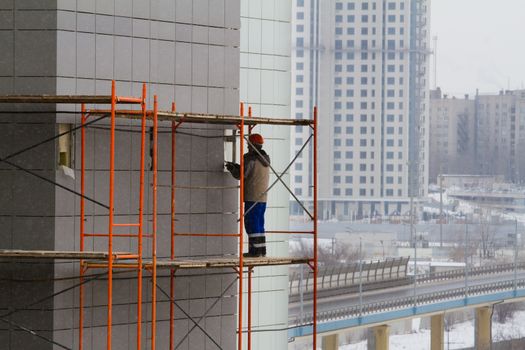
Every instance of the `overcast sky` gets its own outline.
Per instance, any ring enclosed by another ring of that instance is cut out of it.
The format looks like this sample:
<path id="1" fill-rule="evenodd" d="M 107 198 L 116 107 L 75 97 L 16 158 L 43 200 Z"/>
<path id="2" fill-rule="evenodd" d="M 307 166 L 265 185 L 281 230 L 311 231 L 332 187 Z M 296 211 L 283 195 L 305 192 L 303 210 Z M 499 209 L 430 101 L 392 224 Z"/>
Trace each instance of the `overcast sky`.
<path id="1" fill-rule="evenodd" d="M 496 92 L 502 89 L 507 89 L 509 85 L 511 89 L 523 88 L 525 83 L 525 14 L 525 0 L 431 0 L 431 45 L 433 49 L 433 36 L 437 36 L 437 85 L 441 87 L 444 92 L 460 96 L 466 93 L 473 94 L 478 87 L 481 93 Z M 434 66 L 434 58 L 431 57 L 430 82 L 433 88 Z"/>

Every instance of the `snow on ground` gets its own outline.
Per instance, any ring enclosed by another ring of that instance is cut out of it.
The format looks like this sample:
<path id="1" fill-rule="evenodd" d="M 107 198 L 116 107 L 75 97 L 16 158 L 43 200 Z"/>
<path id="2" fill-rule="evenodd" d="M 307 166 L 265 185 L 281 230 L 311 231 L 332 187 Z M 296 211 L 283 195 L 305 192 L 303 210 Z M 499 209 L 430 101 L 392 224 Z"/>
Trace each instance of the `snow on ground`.
<path id="1" fill-rule="evenodd" d="M 519 339 L 525 337 L 525 311 L 516 311 L 512 319 L 503 324 L 493 322 L 492 329 L 493 342 L 514 339 Z M 394 335 L 390 336 L 390 342 L 389 346 L 391 350 L 426 350 L 430 349 L 430 329 L 422 329 L 417 332 L 401 335 Z M 454 325 L 449 332 L 445 331 L 445 349 L 460 349 L 474 347 L 474 330 L 473 321 L 468 321 Z M 367 341 L 340 346 L 338 350 L 367 350 Z"/>

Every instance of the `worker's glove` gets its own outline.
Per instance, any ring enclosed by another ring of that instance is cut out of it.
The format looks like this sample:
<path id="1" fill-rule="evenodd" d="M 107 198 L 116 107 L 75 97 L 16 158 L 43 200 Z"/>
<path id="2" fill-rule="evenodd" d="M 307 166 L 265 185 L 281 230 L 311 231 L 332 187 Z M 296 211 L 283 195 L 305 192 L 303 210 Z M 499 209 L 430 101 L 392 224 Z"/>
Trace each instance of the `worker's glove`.
<path id="1" fill-rule="evenodd" d="M 240 172 L 240 165 L 232 162 L 226 162 L 225 165 L 226 169 L 231 173 L 233 177 L 238 178 L 239 178 Z"/>
<path id="2" fill-rule="evenodd" d="M 232 162 L 226 162 L 225 166 L 228 171 L 233 172 L 239 169 L 241 167 L 237 164 Z"/>

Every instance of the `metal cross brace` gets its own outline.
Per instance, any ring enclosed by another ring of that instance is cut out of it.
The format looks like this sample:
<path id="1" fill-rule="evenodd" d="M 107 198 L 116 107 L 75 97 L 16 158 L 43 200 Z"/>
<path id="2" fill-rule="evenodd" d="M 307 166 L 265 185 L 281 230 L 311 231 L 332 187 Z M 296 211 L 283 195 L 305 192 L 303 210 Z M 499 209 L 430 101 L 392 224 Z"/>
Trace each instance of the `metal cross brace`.
<path id="1" fill-rule="evenodd" d="M 195 327 L 199 328 L 218 348 L 222 350 L 222 348 L 213 338 L 203 327 L 199 325 L 199 322 L 195 321 L 181 306 L 176 303 L 174 299 L 171 299 L 171 298 L 168 293 L 161 288 L 160 285 L 156 284 L 157 287 L 165 297 L 167 297 L 169 301 L 181 311 L 190 321 L 194 323 Z"/>
<path id="2" fill-rule="evenodd" d="M 306 141 L 298 152 L 283 172 L 279 175 L 276 170 L 272 167 L 270 163 L 266 161 L 258 149 L 251 143 L 247 137 L 245 137 L 248 144 L 252 146 L 255 151 L 260 157 L 260 158 L 266 165 L 270 167 L 270 168 L 277 178 L 264 192 L 259 195 L 260 198 L 269 191 L 276 183 L 280 181 L 287 190 L 292 196 L 295 200 L 310 217 L 313 221 L 314 218 L 312 214 L 308 211 L 300 200 L 296 196 L 286 183 L 282 179 L 282 177 L 289 169 L 297 159 L 311 139 L 312 139 L 313 135 L 311 134 L 309 138 Z M 255 206 L 255 202 L 252 206 L 245 211 L 244 216 L 246 216 L 249 211 Z"/>
<path id="3" fill-rule="evenodd" d="M 184 341 L 197 326 L 207 315 L 226 293 L 234 284 L 237 280 L 237 278 L 235 278 L 225 289 L 216 299 L 212 304 L 205 312 L 197 321 L 193 326 L 179 342 L 175 347 L 175 350 L 179 348 L 182 344 Z"/>
<path id="4" fill-rule="evenodd" d="M 42 180 L 76 195 L 105 208 L 109 210 L 109 206 L 106 205 L 67 187 L 34 172 L 13 162 L 9 161 L 9 159 L 28 151 L 33 149 L 46 143 L 52 141 L 86 126 L 94 123 L 98 121 L 107 117 L 107 114 L 98 118 L 94 119 L 89 122 L 66 131 L 27 147 L 10 154 L 5 157 L 0 157 L 0 163 L 3 162 L 13 167 L 26 173 L 34 176 Z"/>

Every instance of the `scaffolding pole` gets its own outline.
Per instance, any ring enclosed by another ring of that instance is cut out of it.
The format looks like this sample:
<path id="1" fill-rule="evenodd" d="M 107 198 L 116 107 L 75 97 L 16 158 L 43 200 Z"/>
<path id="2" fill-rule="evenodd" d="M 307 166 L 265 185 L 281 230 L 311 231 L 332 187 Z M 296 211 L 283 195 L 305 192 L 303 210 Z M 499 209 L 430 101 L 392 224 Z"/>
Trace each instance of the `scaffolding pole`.
<path id="1" fill-rule="evenodd" d="M 107 300 L 107 342 L 106 349 L 111 350 L 112 344 L 112 312 L 113 268 L 113 243 L 114 211 L 114 181 L 115 173 L 114 175 L 115 157 L 115 126 L 116 92 L 115 81 L 112 81 L 111 90 L 111 119 L 110 142 L 109 187 L 109 214 L 108 237 L 108 277 Z"/>
<path id="2" fill-rule="evenodd" d="M 136 336 L 137 350 L 141 350 L 142 338 L 142 304 L 143 282 L 142 283 L 143 271 L 142 267 L 143 259 L 143 246 L 144 224 L 144 199 L 145 177 L 145 157 L 146 123 L 146 116 L 147 112 L 146 105 L 146 98 L 147 94 L 146 89 L 146 84 L 143 84 L 142 91 L 142 97 L 141 110 L 142 114 L 141 125 L 141 140 L 140 163 L 139 198 L 139 217 L 138 240 L 137 244 L 138 252 L 138 266 L 141 267 L 137 269 L 137 334 Z"/>
<path id="3" fill-rule="evenodd" d="M 176 174 L 176 132 L 177 126 L 175 121 L 171 121 L 171 198 L 170 229 L 170 258 L 173 262 L 175 258 L 175 246 L 174 242 L 175 236 L 175 208 Z M 170 303 L 170 310 L 169 315 L 170 319 L 169 332 L 170 332 L 169 339 L 169 349 L 172 350 L 174 345 L 174 307 L 173 303 Z M 175 271 L 172 267 L 170 270 L 170 296 L 171 300 L 174 300 L 174 283 Z M 174 114 L 176 111 L 176 105 L 173 101 L 171 110 Z"/>
<path id="4" fill-rule="evenodd" d="M 238 272 L 239 276 L 238 311 L 238 350 L 242 350 L 242 343 L 243 339 L 242 335 L 243 321 L 243 265 L 243 241 L 244 219 L 244 158 L 243 154 L 244 146 L 244 103 L 241 102 L 240 107 L 240 114 L 241 120 L 239 125 L 240 137 L 240 145 L 239 149 L 240 163 L 240 180 L 239 203 L 239 261 Z"/>
<path id="5" fill-rule="evenodd" d="M 317 129 L 318 123 L 317 106 L 314 106 L 313 140 L 314 144 L 313 157 L 313 198 L 314 196 L 313 205 L 313 232 L 314 238 L 313 247 L 313 278 L 314 282 L 313 291 L 313 350 L 317 350 L 317 288 L 318 266 L 318 230 L 317 226 L 318 214 L 317 195 L 318 197 L 317 186 L 318 179 L 317 166 Z"/>

